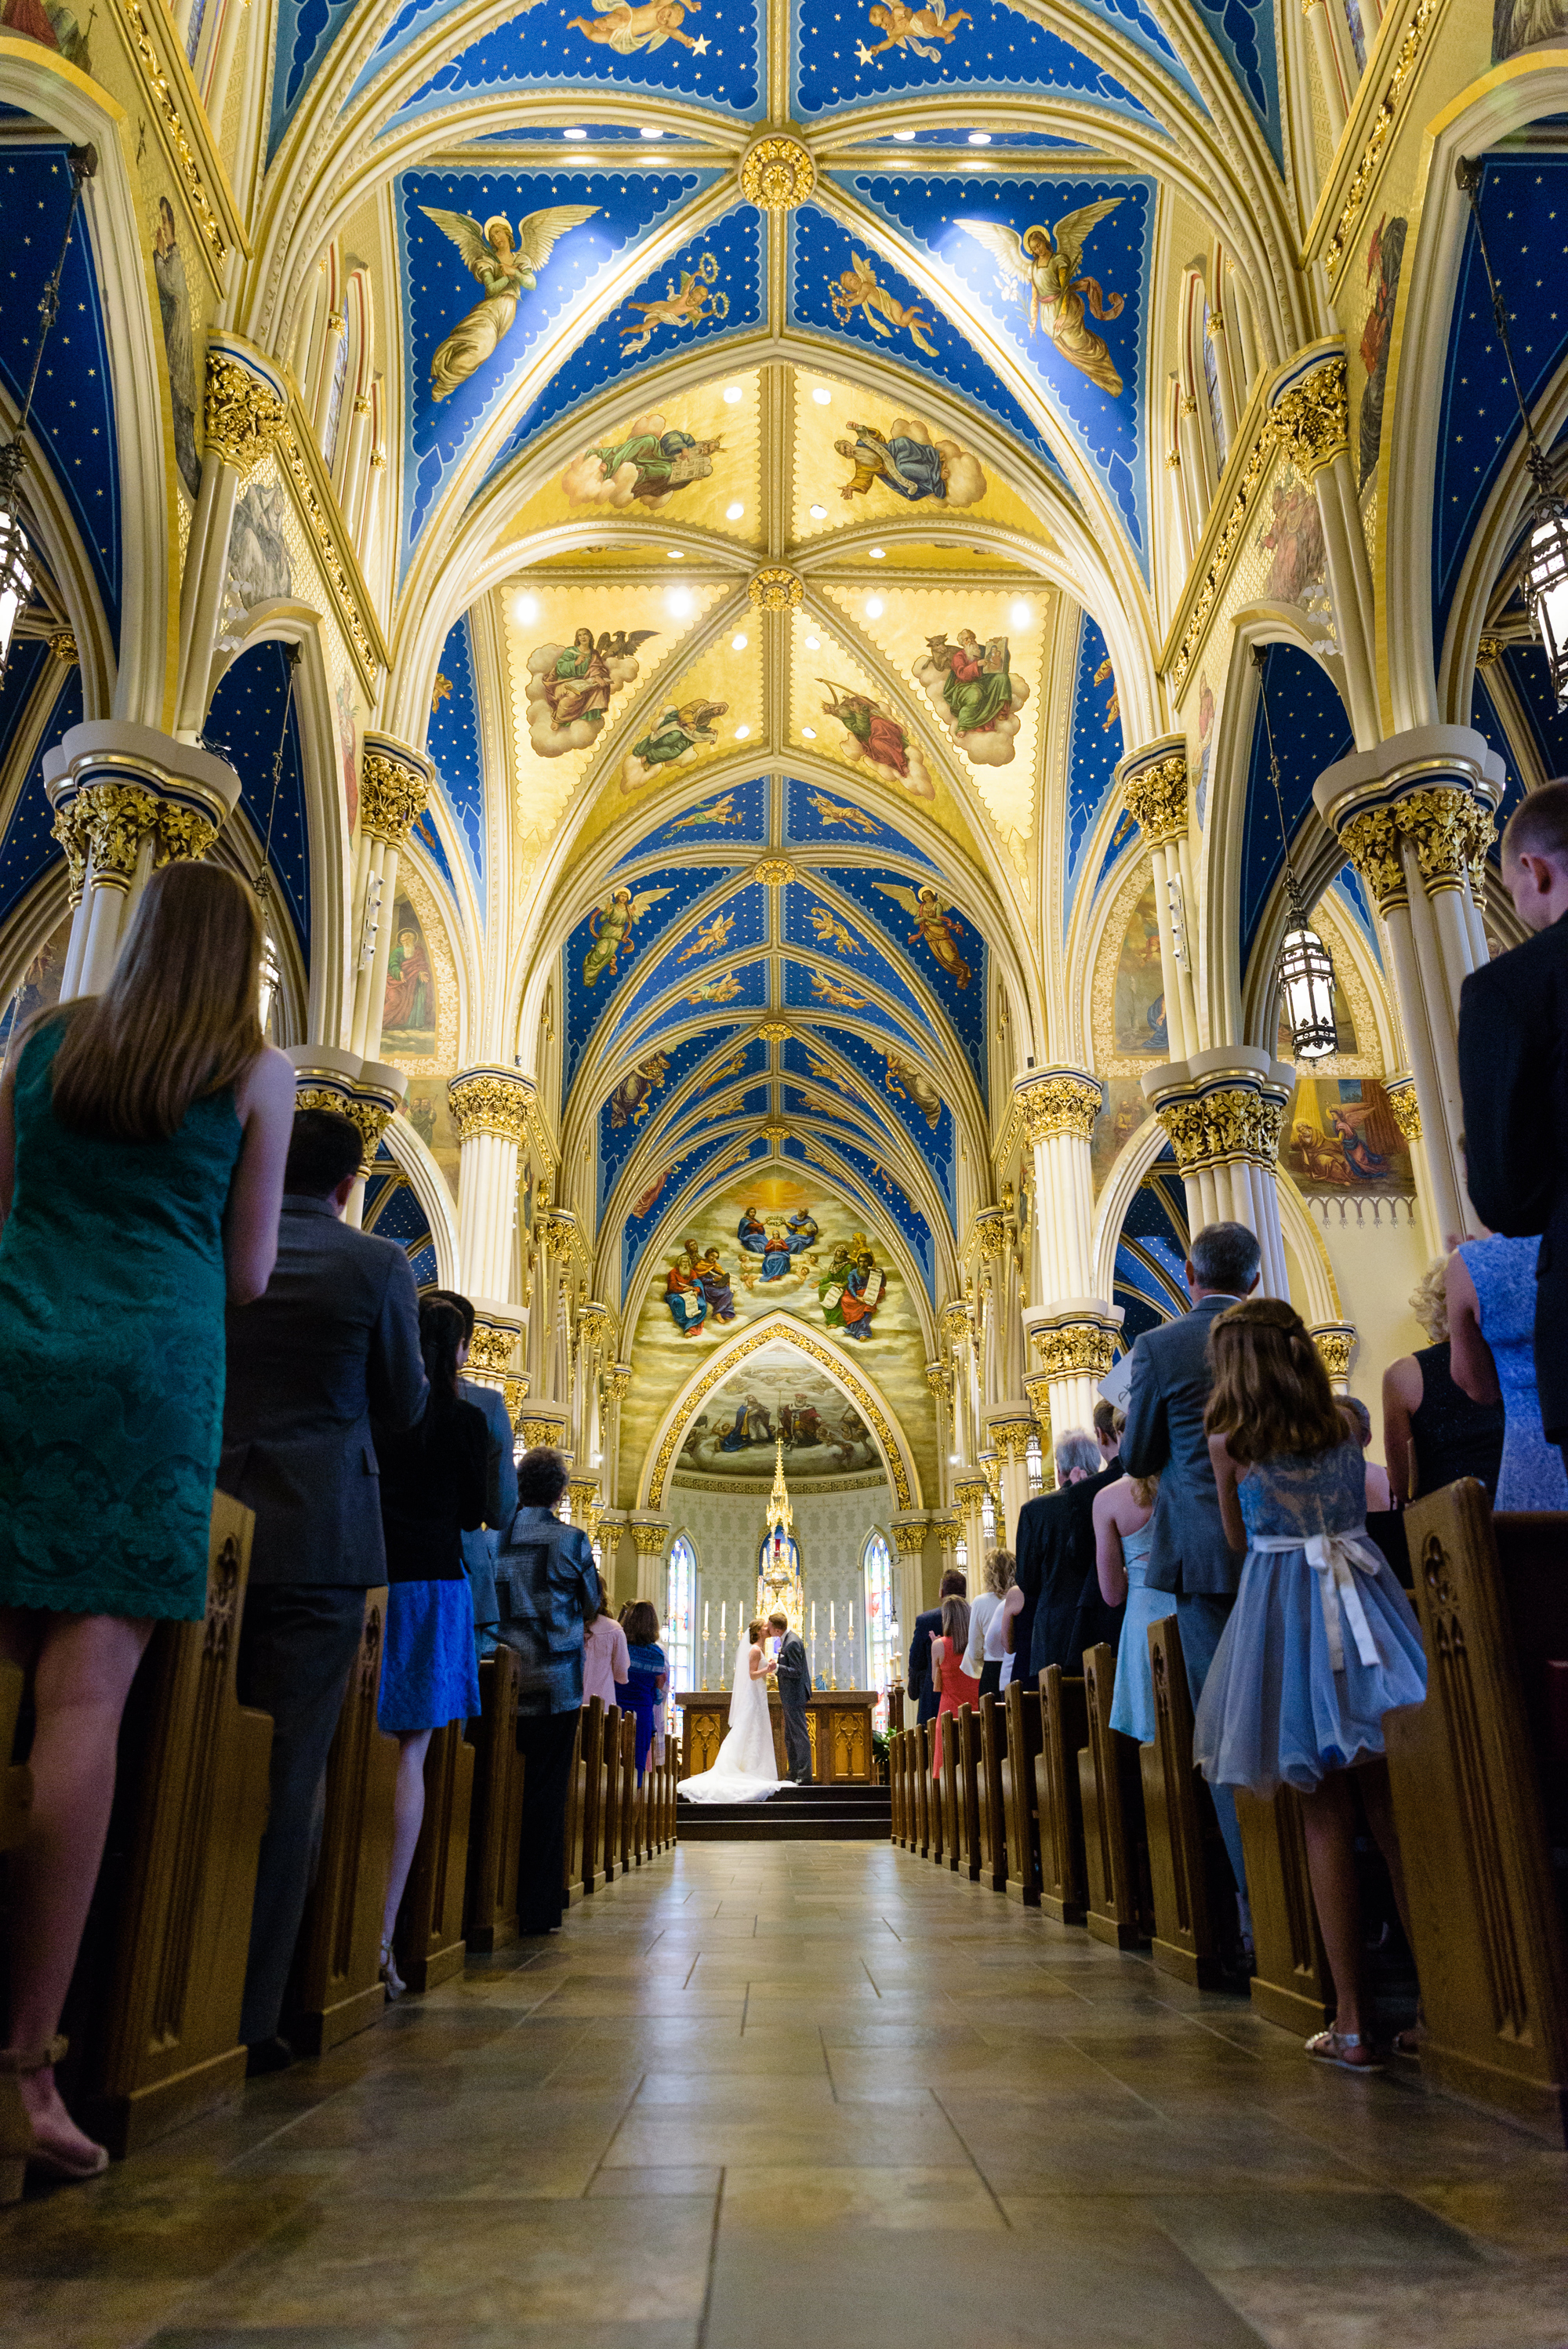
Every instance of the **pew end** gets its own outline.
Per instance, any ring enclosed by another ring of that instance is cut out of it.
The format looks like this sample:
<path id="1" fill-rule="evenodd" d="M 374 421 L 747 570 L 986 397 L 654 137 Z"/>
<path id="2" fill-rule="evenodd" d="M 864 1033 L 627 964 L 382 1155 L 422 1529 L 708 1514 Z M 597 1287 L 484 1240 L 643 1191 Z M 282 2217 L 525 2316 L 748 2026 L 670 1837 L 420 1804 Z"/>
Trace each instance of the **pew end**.
<path id="1" fill-rule="evenodd" d="M 1216 1825 L 1211 1834 L 1212 1809 L 1192 1759 L 1193 1704 L 1175 1614 L 1149 1625 L 1147 1634 L 1154 1695 L 1156 1737 L 1139 1750 L 1154 1913 L 1151 1955 L 1156 1968 L 1195 1987 L 1213 1988 L 1223 1979 L 1217 1921 L 1231 1872 Z"/>
<path id="2" fill-rule="evenodd" d="M 471 1953 L 488 1953 L 513 1942 L 518 1935 L 517 1892 L 521 1809 L 525 1764 L 517 1746 L 516 1721 L 521 1662 L 516 1651 L 502 1642 L 479 1667 L 480 1713 L 468 1726 L 467 1736 L 474 1754 L 474 1785 L 466 1877 L 464 1912 L 466 1947 Z"/>
<path id="3" fill-rule="evenodd" d="M 1088 1739 L 1085 1685 L 1081 1677 L 1065 1675 L 1059 1666 L 1050 1665 L 1038 1675 L 1042 1744 L 1036 1760 L 1037 1806 L 1040 1843 L 1042 1912 L 1059 1923 L 1084 1925 L 1088 1911 L 1085 1836 L 1078 1760 Z"/>
<path id="4" fill-rule="evenodd" d="M 467 1741 L 464 1723 L 457 1720 L 432 1733 L 424 1767 L 425 1812 L 398 1919 L 397 1938 L 399 1969 L 410 1992 L 431 1990 L 462 1971 L 466 1957 L 463 1912 L 474 1780 L 475 1747 Z"/>
<path id="5" fill-rule="evenodd" d="M 1115 1651 L 1102 1642 L 1083 1653 L 1088 1744 L 1078 1758 L 1088 1895 L 1085 1922 L 1092 1938 L 1119 1950 L 1137 1949 L 1152 1938 L 1153 1920 L 1139 1746 L 1109 1725 L 1115 1676 Z"/>
<path id="6" fill-rule="evenodd" d="M 1030 1907 L 1040 1904 L 1041 1881 L 1036 1762 L 1041 1749 L 1040 1697 L 1014 1678 L 1004 1693 L 1006 1725 L 1006 1752 L 1004 1757 L 1003 1787 L 1006 1830 L 1007 1870 L 1005 1890 L 1008 1898 Z"/>
<path id="7" fill-rule="evenodd" d="M 1291 1787 L 1282 1785 L 1271 1799 L 1257 1798 L 1240 1787 L 1233 1794 L 1243 1851 L 1255 1959 L 1250 1994 L 1253 2005 L 1267 2020 L 1305 2037 L 1326 2028 L 1333 2017 L 1335 1995 L 1310 1885 L 1300 1798 Z"/>

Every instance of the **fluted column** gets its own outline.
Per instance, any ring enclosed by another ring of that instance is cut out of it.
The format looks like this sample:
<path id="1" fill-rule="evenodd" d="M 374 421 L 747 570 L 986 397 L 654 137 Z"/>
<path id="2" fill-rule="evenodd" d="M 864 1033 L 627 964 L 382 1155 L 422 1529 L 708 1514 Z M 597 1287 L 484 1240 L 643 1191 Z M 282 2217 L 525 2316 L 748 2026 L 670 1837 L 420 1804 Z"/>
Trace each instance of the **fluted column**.
<path id="1" fill-rule="evenodd" d="M 603 1483 L 612 1508 L 619 1505 L 619 1468 L 621 1413 L 632 1379 L 632 1365 L 617 1360 L 610 1363 L 602 1375 L 604 1465 Z"/>
<path id="2" fill-rule="evenodd" d="M 1270 417 L 1276 440 L 1315 491 L 1325 539 L 1327 577 L 1354 735 L 1357 744 L 1376 743 L 1380 727 L 1375 655 L 1375 603 L 1348 437 L 1346 358 L 1342 348 L 1320 344 L 1303 355 L 1270 394 Z"/>
<path id="3" fill-rule="evenodd" d="M 434 770 L 424 754 L 388 736 L 366 732 L 362 753 L 358 824 L 352 895 L 355 916 L 356 976 L 350 1037 L 351 1048 L 371 1058 L 378 1052 L 391 944 L 391 924 L 401 845 L 426 808 Z"/>
<path id="4" fill-rule="evenodd" d="M 519 1153 L 526 1139 L 533 1086 L 514 1071 L 487 1064 L 463 1072 L 449 1082 L 449 1096 L 459 1138 L 459 1285 L 481 1314 L 498 1328 L 521 1329 L 521 1319 L 511 1298 Z M 510 1350 L 501 1373 L 511 1365 Z"/>
<path id="5" fill-rule="evenodd" d="M 1332 142 L 1336 146 L 1347 117 L 1347 109 L 1332 29 L 1328 21 L 1326 0 L 1304 0 L 1304 8 L 1318 68 L 1326 117 Z"/>
<path id="6" fill-rule="evenodd" d="M 1244 1225 L 1257 1236 L 1262 1252 L 1261 1294 L 1288 1299 L 1289 1290 L 1279 1209 L 1276 1171 L 1281 1132 L 1295 1081 L 1294 1070 L 1253 1047 L 1218 1047 L 1152 1072 L 1142 1081 L 1142 1089 L 1169 1136 L 1186 1192 L 1190 1228 L 1193 1233 L 1212 1221 L 1233 1221 Z"/>
<path id="7" fill-rule="evenodd" d="M 1021 1400 L 991 1420 L 986 1432 L 998 1464 L 1000 1494 L 998 1508 L 999 1528 L 1007 1547 L 1015 1547 L 1019 1512 L 1029 1498 L 1027 1460 L 1028 1444 L 1036 1433 L 1036 1423 L 1026 1402 Z"/>
<path id="8" fill-rule="evenodd" d="M 1099 1080 L 1082 1071 L 1057 1067 L 1026 1078 L 1015 1090 L 1034 1157 L 1034 1194 L 1039 1230 L 1040 1297 L 1024 1317 L 1037 1376 L 1047 1383 L 1042 1427 L 1054 1423 L 1057 1433 L 1090 1424 L 1096 1384 L 1110 1366 L 1120 1310 L 1094 1293 L 1093 1192 L 1089 1142 L 1103 1094 Z M 1029 1385 L 1038 1413 L 1042 1400 Z"/>
<path id="9" fill-rule="evenodd" d="M 953 1373 L 949 1364 L 941 1359 L 925 1363 L 925 1378 L 932 1396 L 939 1478 L 939 1494 L 944 1499 L 949 1493 L 957 1454 L 957 1444 L 953 1422 Z"/>
<path id="10" fill-rule="evenodd" d="M 665 1560 L 671 1535 L 670 1519 L 660 1514 L 639 1511 L 634 1514 L 628 1522 L 637 1554 L 637 1599 L 651 1599 L 663 1612 L 665 1595 Z"/>
<path id="11" fill-rule="evenodd" d="M 66 852 L 75 911 L 60 999 L 98 993 L 108 982 L 145 883 L 153 871 L 172 861 L 203 858 L 239 797 L 241 780 L 225 760 L 153 729 L 126 720 L 97 720 L 73 727 L 42 762 L 46 792 L 55 812 L 54 834 Z"/>
<path id="12" fill-rule="evenodd" d="M 1182 1059 L 1200 1048 L 1196 1000 L 1185 936 L 1196 910 L 1191 881 L 1187 755 L 1184 737 L 1167 737 L 1126 756 L 1117 767 L 1115 781 L 1124 803 L 1150 847 L 1161 956 L 1169 1048 L 1172 1058 Z M 1177 927 L 1177 905 L 1181 907 L 1181 935 Z"/>
<path id="13" fill-rule="evenodd" d="M 1426 1204 L 1432 1241 L 1468 1227 L 1470 1218 L 1460 1142 L 1463 1123 L 1457 1054 L 1459 998 L 1463 979 L 1486 958 L 1483 906 L 1486 852 L 1494 835 L 1493 812 L 1502 788 L 1501 762 L 1472 729 L 1443 726 L 1414 729 L 1339 762 L 1317 780 L 1314 800 L 1374 897 L 1389 943 L 1395 995 L 1409 1061 L 1429 1190 Z"/>
<path id="14" fill-rule="evenodd" d="M 901 1679 L 916 1614 L 937 1603 L 940 1568 L 935 1565 L 935 1545 L 930 1541 L 930 1520 L 926 1512 L 898 1514 L 891 1520 L 891 1530 L 899 1558 L 899 1619 L 902 1651 L 897 1661 Z"/>

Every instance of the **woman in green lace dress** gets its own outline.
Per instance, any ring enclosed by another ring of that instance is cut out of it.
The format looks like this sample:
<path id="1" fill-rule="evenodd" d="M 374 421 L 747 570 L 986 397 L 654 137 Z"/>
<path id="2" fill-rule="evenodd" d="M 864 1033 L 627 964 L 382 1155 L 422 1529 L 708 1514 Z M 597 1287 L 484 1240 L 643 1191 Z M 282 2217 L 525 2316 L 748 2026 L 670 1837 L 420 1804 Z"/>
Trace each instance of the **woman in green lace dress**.
<path id="1" fill-rule="evenodd" d="M 108 2157 L 71 2123 L 53 2082 L 56 2035 L 104 1844 L 124 1700 L 155 1620 L 199 1620 L 204 1610 L 209 1522 L 219 1452 L 224 1382 L 224 1306 L 258 1298 L 272 1274 L 294 1100 L 294 1071 L 284 1054 L 264 1046 L 257 1017 L 261 927 L 255 899 L 244 882 L 213 864 L 170 865 L 148 883 L 107 992 L 44 1014 L 23 1036 L 0 1088 L 0 1656 L 32 1674 L 36 1725 L 30 1756 L 36 1791 L 27 1839 L 12 1862 L 11 2014 L 0 2069 L 16 2074 L 34 2129 L 33 2164 L 57 2178 L 96 2175 Z M 0 2164 L 0 2201 L 20 2194 L 22 2163 Z"/>

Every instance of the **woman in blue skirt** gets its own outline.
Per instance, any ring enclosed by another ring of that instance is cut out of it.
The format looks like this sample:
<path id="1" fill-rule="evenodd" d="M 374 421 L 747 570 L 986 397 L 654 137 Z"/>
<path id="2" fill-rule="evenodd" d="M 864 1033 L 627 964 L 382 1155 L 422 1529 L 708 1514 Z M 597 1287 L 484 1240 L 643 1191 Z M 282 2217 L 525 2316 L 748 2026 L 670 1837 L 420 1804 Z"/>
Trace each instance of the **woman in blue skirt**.
<path id="1" fill-rule="evenodd" d="M 1405 1915 L 1404 1880 L 1384 1754 L 1383 1714 L 1425 1699 L 1426 1667 L 1419 1627 L 1403 1591 L 1366 1529 L 1365 1473 L 1357 1429 L 1334 1396 L 1310 1333 L 1288 1302 L 1253 1298 L 1216 1317 L 1208 1340 L 1215 1377 L 1205 1421 L 1228 1542 L 1246 1553 L 1237 1597 L 1196 1710 L 1193 1754 L 1211 1784 L 1243 1787 L 1266 1800 L 1283 1782 L 1300 1792 L 1313 1894 L 1338 1998 L 1335 2026 L 1307 2040 L 1308 2054 L 1350 2071 L 1379 2070 L 1366 2026 L 1359 1908 L 1354 1862 L 1355 1816 L 1347 1773 L 1357 1770 L 1367 1820 L 1387 1864 L 1401 1917 Z"/>
<path id="2" fill-rule="evenodd" d="M 403 1990 L 392 1947 L 397 1915 L 424 1815 L 424 1764 L 432 1731 L 480 1711 L 473 1610 L 459 1537 L 482 1524 L 487 1502 L 488 1428 L 481 1411 L 459 1395 L 459 1358 L 465 1334 L 461 1316 L 449 1303 L 429 1297 L 419 1305 L 420 1343 L 430 1392 L 423 1420 L 416 1432 L 377 1437 L 389 1590 L 378 1715 L 380 1729 L 398 1737 L 400 1750 L 395 1798 L 393 1847 L 380 1953 L 382 1976 L 393 1998 Z"/>

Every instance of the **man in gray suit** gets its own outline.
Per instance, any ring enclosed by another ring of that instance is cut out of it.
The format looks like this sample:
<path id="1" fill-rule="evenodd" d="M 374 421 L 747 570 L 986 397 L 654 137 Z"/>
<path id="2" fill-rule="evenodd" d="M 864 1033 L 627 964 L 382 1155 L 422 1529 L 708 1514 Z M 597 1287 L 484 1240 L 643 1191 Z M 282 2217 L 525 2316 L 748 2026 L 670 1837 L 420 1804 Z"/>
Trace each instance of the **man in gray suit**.
<path id="1" fill-rule="evenodd" d="M 789 1768 L 796 1784 L 813 1784 L 808 1712 L 811 1685 L 810 1669 L 803 1641 L 791 1630 L 786 1614 L 775 1611 L 769 1619 L 769 1630 L 781 1636 L 777 1674 Z"/>
<path id="2" fill-rule="evenodd" d="M 472 1596 L 478 1651 L 481 1659 L 493 1654 L 500 1634 L 500 1604 L 496 1587 L 495 1558 L 500 1539 L 510 1528 L 518 1506 L 514 1433 L 503 1394 L 493 1388 L 463 1379 L 459 1381 L 459 1395 L 480 1410 L 488 1429 L 486 1517 L 484 1526 L 461 1533 L 462 1557 Z M 475 1309 L 469 1299 L 458 1292 L 438 1288 L 430 1294 L 452 1306 L 464 1321 L 464 1336 L 459 1357 L 459 1369 L 467 1362 L 476 1321 Z"/>
<path id="3" fill-rule="evenodd" d="M 238 1699 L 273 1716 L 269 1821 L 262 1842 L 241 2026 L 253 2074 L 280 2069 L 294 2058 L 277 2023 L 320 1837 L 327 1756 L 362 1630 L 365 1591 L 385 1580 L 385 1556 L 372 1420 L 400 1432 L 419 1421 L 428 1392 L 418 1338 L 418 1293 L 407 1255 L 398 1244 L 349 1228 L 340 1218 L 358 1174 L 364 1141 L 350 1120 L 333 1112 L 298 1111 L 285 1172 L 277 1262 L 263 1297 L 227 1314 L 227 1381 L 219 1485 L 256 1514 L 237 1669 Z"/>
<path id="4" fill-rule="evenodd" d="M 1177 1617 L 1192 1698 L 1196 1704 L 1233 1605 L 1243 1559 L 1226 1543 L 1203 1420 L 1213 1380 L 1207 1352 L 1208 1331 L 1217 1315 L 1257 1288 L 1262 1254 L 1255 1235 L 1239 1223 L 1217 1223 L 1203 1227 L 1193 1239 L 1184 1270 L 1192 1310 L 1139 1336 L 1131 1355 L 1131 1384 L 1120 1447 L 1121 1469 L 1131 1476 L 1161 1476 L 1146 1580 L 1148 1587 L 1177 1594 Z M 1245 1897 L 1245 1876 L 1233 1795 L 1226 1787 L 1214 1788 L 1215 1807 L 1239 1892 Z"/>

